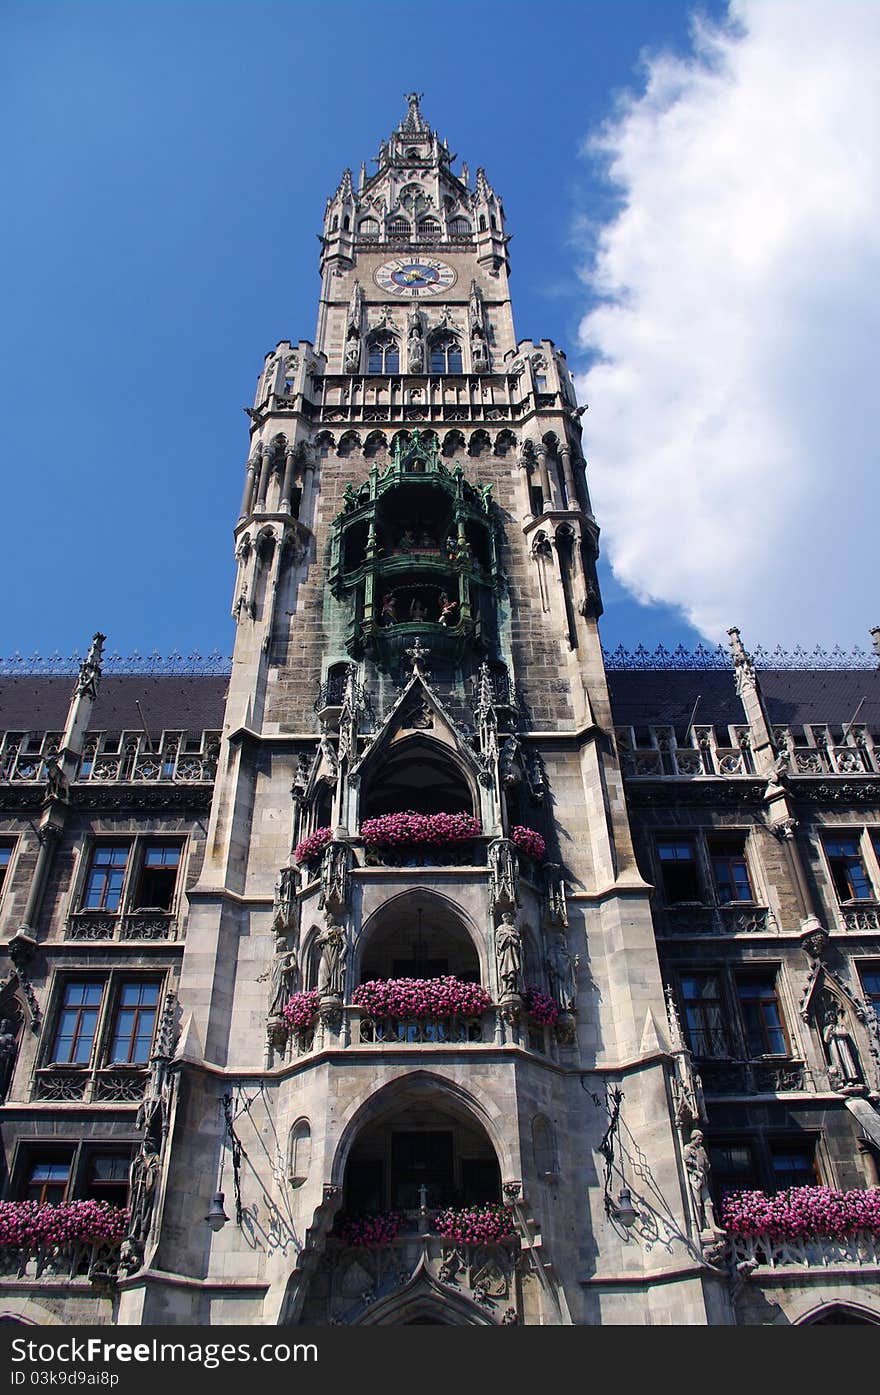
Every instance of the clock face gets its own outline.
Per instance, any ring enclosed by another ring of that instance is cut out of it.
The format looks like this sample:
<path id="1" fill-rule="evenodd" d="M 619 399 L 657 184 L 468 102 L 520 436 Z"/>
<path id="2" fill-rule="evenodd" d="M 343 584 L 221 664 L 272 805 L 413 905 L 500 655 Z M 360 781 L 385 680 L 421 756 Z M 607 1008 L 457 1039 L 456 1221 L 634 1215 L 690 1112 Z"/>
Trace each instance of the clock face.
<path id="1" fill-rule="evenodd" d="M 375 271 L 374 278 L 377 285 L 383 290 L 394 295 L 421 299 L 440 294 L 450 288 L 455 283 L 456 275 L 452 268 L 437 259 L 412 255 L 385 263 Z"/>

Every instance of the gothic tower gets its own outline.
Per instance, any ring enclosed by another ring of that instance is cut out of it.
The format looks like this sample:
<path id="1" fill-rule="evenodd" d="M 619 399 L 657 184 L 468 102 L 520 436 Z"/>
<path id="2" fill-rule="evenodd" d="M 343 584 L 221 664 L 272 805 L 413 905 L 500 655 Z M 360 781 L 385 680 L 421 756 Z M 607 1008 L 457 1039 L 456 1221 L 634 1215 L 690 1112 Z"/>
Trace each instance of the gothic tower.
<path id="1" fill-rule="evenodd" d="M 665 1032 L 666 1014 L 646 887 L 634 862 L 598 633 L 597 526 L 590 509 L 576 397 L 564 354 L 550 342 L 515 338 L 504 206 L 481 168 L 473 181 L 426 121 L 414 92 L 402 123 L 380 147 L 375 174 L 345 172 L 325 209 L 316 342 L 281 343 L 267 356 L 250 413 L 253 435 L 236 535 L 235 650 L 204 865 L 194 890 L 179 992 L 187 1029 L 157 1264 L 199 1281 L 174 1297 L 178 1318 L 291 1322 L 588 1323 L 631 1320 L 710 1321 L 695 1221 L 681 1180 L 672 1088 L 686 1117 L 686 1082 Z M 664 1197 L 663 1244 L 648 1251 L 628 1243 L 636 1176 Z M 233 1165 L 242 1223 L 206 1236 L 186 1219 L 206 1212 Z M 128 1319 L 163 1320 L 168 1295 L 133 1276 Z M 469 1243 L 459 1214 L 437 1232 L 437 1211 L 490 1207 L 482 1244 Z M 357 1245 L 363 1224 L 397 1229 L 393 1245 Z"/>

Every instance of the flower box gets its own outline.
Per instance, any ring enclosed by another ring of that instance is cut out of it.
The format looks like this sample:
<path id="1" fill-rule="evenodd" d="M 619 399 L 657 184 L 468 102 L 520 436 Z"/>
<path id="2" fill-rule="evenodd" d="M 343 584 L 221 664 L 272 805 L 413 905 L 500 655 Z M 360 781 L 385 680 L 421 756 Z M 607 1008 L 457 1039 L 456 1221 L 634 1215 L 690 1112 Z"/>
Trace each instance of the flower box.
<path id="1" fill-rule="evenodd" d="M 514 1234 L 513 1220 L 509 1209 L 498 1203 L 486 1203 L 463 1208 L 445 1208 L 434 1217 L 433 1228 L 442 1237 L 457 1244 L 494 1244 L 513 1238 Z"/>
<path id="2" fill-rule="evenodd" d="M 838 1237 L 859 1232 L 880 1236 L 880 1189 L 841 1191 L 824 1186 L 789 1188 L 770 1196 L 758 1190 L 728 1192 L 722 1199 L 721 1216 L 722 1226 L 734 1236 L 780 1240 L 799 1240 L 816 1236 Z"/>
<path id="3" fill-rule="evenodd" d="M 309 990 L 292 994 L 282 1010 L 282 1014 L 288 1028 L 294 1031 L 303 1032 L 312 1027 L 317 1019 L 319 1010 L 320 996 L 318 990 Z"/>
<path id="4" fill-rule="evenodd" d="M 376 1248 L 391 1244 L 397 1236 L 401 1225 L 401 1216 L 395 1212 L 379 1213 L 362 1217 L 346 1217 L 341 1221 L 340 1232 L 343 1243 L 350 1248 Z"/>
<path id="5" fill-rule="evenodd" d="M 294 849 L 294 861 L 299 865 L 308 865 L 317 860 L 332 837 L 332 831 L 330 827 L 322 827 L 317 829 L 310 835 L 299 842 Z"/>
<path id="6" fill-rule="evenodd" d="M 523 1003 L 526 1013 L 536 1024 L 554 1027 L 559 1017 L 559 1009 L 555 1000 L 541 990 L 532 985 L 526 985 L 523 994 Z"/>
<path id="7" fill-rule="evenodd" d="M 464 813 L 419 814 L 412 811 L 382 815 L 365 820 L 361 827 L 361 836 L 367 848 L 403 848 L 412 847 L 440 849 L 471 841 L 480 835 L 482 830 L 479 820 L 472 815 Z"/>
<path id="8" fill-rule="evenodd" d="M 413 1020 L 480 1017 L 491 1005 L 490 994 L 478 984 L 467 983 L 450 975 L 434 979 L 413 979 L 409 978 L 372 980 L 358 986 L 353 993 L 352 1002 L 370 1017 L 406 1019 Z"/>
<path id="9" fill-rule="evenodd" d="M 128 1228 L 128 1214 L 126 1210 L 104 1201 L 88 1199 L 55 1204 L 30 1201 L 0 1201 L 0 1247 L 33 1250 L 43 1247 L 63 1247 L 71 1244 L 122 1243 Z"/>
<path id="10" fill-rule="evenodd" d="M 514 826 L 510 831 L 509 838 L 519 851 L 527 857 L 538 863 L 543 862 L 546 852 L 545 840 L 537 831 L 525 826 Z"/>

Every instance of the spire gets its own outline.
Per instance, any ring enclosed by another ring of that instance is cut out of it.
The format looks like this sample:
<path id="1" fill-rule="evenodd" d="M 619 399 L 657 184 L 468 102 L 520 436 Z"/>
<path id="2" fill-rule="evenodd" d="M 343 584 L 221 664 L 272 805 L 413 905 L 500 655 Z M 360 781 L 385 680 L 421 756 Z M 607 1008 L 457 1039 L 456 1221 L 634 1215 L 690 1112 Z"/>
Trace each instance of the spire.
<path id="1" fill-rule="evenodd" d="M 419 103 L 424 94 L 413 91 L 404 95 L 408 105 L 408 113 L 401 124 L 400 131 L 405 134 L 429 134 L 431 130 L 421 114 Z"/>

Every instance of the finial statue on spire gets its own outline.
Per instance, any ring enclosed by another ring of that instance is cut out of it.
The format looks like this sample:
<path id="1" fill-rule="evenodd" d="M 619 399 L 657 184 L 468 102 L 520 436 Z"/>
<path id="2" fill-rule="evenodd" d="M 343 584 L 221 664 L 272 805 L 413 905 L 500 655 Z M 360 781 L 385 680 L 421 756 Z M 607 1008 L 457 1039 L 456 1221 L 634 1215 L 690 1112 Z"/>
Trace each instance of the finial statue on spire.
<path id="1" fill-rule="evenodd" d="M 413 91 L 403 95 L 408 104 L 408 111 L 401 128 L 404 132 L 412 134 L 425 133 L 428 129 L 420 110 L 419 103 L 424 94 Z"/>
<path id="2" fill-rule="evenodd" d="M 78 694 L 85 694 L 94 699 L 97 695 L 97 684 L 101 674 L 101 663 L 103 652 L 103 646 L 106 636 L 97 631 L 93 636 L 88 653 L 80 668 L 75 691 Z"/>

